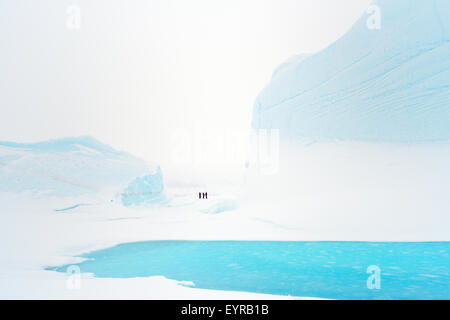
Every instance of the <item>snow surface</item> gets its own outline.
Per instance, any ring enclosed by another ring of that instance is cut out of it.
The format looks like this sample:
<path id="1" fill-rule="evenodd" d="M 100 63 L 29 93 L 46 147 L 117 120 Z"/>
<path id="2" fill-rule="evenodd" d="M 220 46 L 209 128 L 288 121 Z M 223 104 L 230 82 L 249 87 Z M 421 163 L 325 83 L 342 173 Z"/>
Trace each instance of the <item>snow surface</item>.
<path id="1" fill-rule="evenodd" d="M 450 176 L 450 169 L 442 170 L 450 158 L 450 143 L 406 146 L 359 143 L 329 142 L 304 146 L 295 156 L 282 158 L 279 175 L 268 177 L 250 177 L 248 184 L 208 192 L 209 200 L 198 200 L 198 188 L 166 187 L 167 202 L 160 206 L 125 207 L 119 202 L 99 201 L 87 202 L 85 197 L 32 196 L 28 193 L 0 192 L 1 215 L 0 236 L 2 251 L 0 258 L 0 298 L 126 298 L 171 299 L 273 299 L 282 297 L 203 290 L 160 277 L 133 279 L 99 279 L 83 273 L 80 290 L 71 290 L 66 286 L 67 276 L 53 271 L 44 271 L 45 267 L 74 263 L 78 261 L 77 255 L 127 242 L 155 240 L 240 240 L 319 241 L 448 241 L 450 220 L 448 213 L 450 202 L 448 195 Z M 67 208 L 71 204 L 89 204 L 66 211 L 55 212 L 55 208 Z M 228 211 L 211 209 L 228 207 L 230 203 L 236 206 Z M 192 279 L 178 279 L 185 282 Z"/>
<path id="2" fill-rule="evenodd" d="M 120 201 L 111 201 L 85 194 L 79 196 L 39 195 L 25 190 L 21 192 L 0 192 L 1 215 L 0 236 L 2 251 L 0 258 L 0 298 L 88 298 L 213 299 L 238 299 L 281 298 L 272 296 L 203 290 L 160 277 L 137 279 L 97 279 L 88 274 L 82 274 L 81 289 L 68 290 L 66 275 L 44 270 L 45 267 L 79 262 L 77 255 L 127 242 L 155 240 L 217 240 L 344 241 L 448 241 L 450 199 L 448 195 L 450 180 L 450 143 L 406 144 L 392 144 L 330 141 L 303 145 L 295 150 L 295 154 L 282 153 L 279 172 L 273 176 L 258 176 L 249 168 L 247 183 L 208 191 L 209 200 L 198 199 L 198 187 L 165 186 L 166 200 L 159 206 L 124 207 Z M 23 172 L 22 180 L 27 187 L 28 171 L 15 171 L 17 177 Z"/>
<path id="3" fill-rule="evenodd" d="M 267 129 L 271 128 L 280 129 L 282 137 L 290 139 L 304 138 L 396 142 L 418 142 L 450 140 L 450 18 L 450 2 L 446 0 L 380 0 L 373 3 L 381 9 L 381 29 L 369 29 L 366 24 L 370 14 L 364 14 L 348 33 L 324 50 L 305 59 L 290 62 L 281 69 L 257 98 L 254 108 L 253 127 Z"/>
<path id="4" fill-rule="evenodd" d="M 223 230 L 222 220 L 212 219 L 201 211 L 214 209 L 215 214 L 231 208 L 228 204 L 224 209 L 224 199 L 231 199 L 222 191 L 209 193 L 214 199 L 202 201 L 197 200 L 198 188 L 177 188 L 172 186 L 168 192 L 160 193 L 164 188 L 161 168 L 152 166 L 126 153 L 117 151 L 90 137 L 80 137 L 30 144 L 0 142 L 0 237 L 2 252 L 0 259 L 0 298 L 9 299 L 17 298 L 34 299 L 75 299 L 98 298 L 127 299 L 136 298 L 159 299 L 278 299 L 282 297 L 249 293 L 238 293 L 195 289 L 188 279 L 178 282 L 160 276 L 138 279 L 99 279 L 83 273 L 80 290 L 71 290 L 67 285 L 67 275 L 45 270 L 46 267 L 76 262 L 79 254 L 125 242 L 167 239 L 217 239 L 217 230 Z M 143 206 L 124 206 L 120 200 L 126 205 L 146 204 Z M 146 206 L 157 202 L 159 206 Z M 248 221 L 246 228 L 252 227 Z M 228 237 L 225 232 L 221 238 Z M 132 198 L 123 197 L 132 194 Z"/>
<path id="5" fill-rule="evenodd" d="M 10 193 L 0 193 L 0 203 L 2 203 L 2 223 L 0 227 L 0 240 L 2 244 L 2 254 L 0 258 L 0 298 L 8 299 L 15 298 L 61 299 L 96 298 L 130 299 L 134 298 L 159 299 L 279 299 L 283 297 L 247 293 L 241 293 L 204 290 L 187 287 L 185 282 L 180 283 L 159 276 L 135 279 L 102 279 L 93 277 L 89 274 L 82 274 L 80 290 L 70 290 L 66 284 L 69 278 L 64 274 L 44 270 L 45 267 L 74 263 L 80 260 L 74 256 L 87 252 L 127 242 L 167 239 L 177 240 L 184 239 L 206 239 L 211 240 L 241 238 L 262 238 L 271 233 L 272 226 L 257 222 L 251 217 L 243 217 L 236 211 L 221 215 L 211 215 L 202 213 L 199 209 L 199 200 L 191 193 L 191 205 L 179 206 L 128 208 L 118 203 L 100 203 L 89 206 L 81 206 L 67 213 L 53 211 L 54 204 L 67 201 L 67 198 L 33 198 L 26 194 Z M 248 235 L 249 230 L 255 230 L 253 235 Z"/>

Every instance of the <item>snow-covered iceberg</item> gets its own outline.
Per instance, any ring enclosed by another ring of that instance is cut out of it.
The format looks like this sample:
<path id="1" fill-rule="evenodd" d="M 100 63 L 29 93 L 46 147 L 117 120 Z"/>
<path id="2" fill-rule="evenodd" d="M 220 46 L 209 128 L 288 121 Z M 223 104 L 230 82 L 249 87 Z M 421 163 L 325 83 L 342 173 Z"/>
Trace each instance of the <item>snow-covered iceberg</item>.
<path id="1" fill-rule="evenodd" d="M 270 139 L 263 139 L 257 146 L 257 165 L 248 169 L 248 202 L 259 205 L 258 220 L 271 221 L 277 225 L 292 226 L 295 220 L 297 227 L 321 235 L 321 240 L 338 238 L 337 233 L 343 232 L 344 238 L 364 239 L 370 234 L 385 241 L 401 234 L 406 240 L 449 240 L 448 232 L 450 203 L 445 193 L 450 187 L 450 25 L 450 0 L 378 0 L 373 4 L 344 36 L 323 50 L 306 58 L 301 56 L 289 60 L 278 68 L 267 87 L 260 93 L 255 102 L 252 127 L 268 134 L 270 129 L 279 129 L 279 148 L 270 153 Z M 266 157 L 276 170 L 268 176 L 261 168 Z"/>
<path id="2" fill-rule="evenodd" d="M 363 15 L 346 35 L 319 53 L 306 57 L 291 60 L 280 67 L 268 85 L 260 94 L 255 103 L 252 124 L 255 129 L 279 129 L 282 137 L 292 139 L 300 138 L 398 142 L 421 142 L 449 140 L 450 134 L 450 0 L 379 0 L 373 3 L 380 11 L 380 28 L 368 28 L 368 20 L 372 18 L 373 11 Z"/>
<path id="3" fill-rule="evenodd" d="M 155 172 L 155 168 L 150 165 L 145 161 L 137 158 L 125 152 L 119 151 L 88 136 L 72 138 L 65 138 L 35 143 L 0 142 L 0 192 L 22 192 L 27 191 L 37 194 L 66 197 L 75 197 L 87 195 L 105 195 L 112 198 L 120 196 L 129 183 L 139 177 L 143 177 L 151 173 Z"/>

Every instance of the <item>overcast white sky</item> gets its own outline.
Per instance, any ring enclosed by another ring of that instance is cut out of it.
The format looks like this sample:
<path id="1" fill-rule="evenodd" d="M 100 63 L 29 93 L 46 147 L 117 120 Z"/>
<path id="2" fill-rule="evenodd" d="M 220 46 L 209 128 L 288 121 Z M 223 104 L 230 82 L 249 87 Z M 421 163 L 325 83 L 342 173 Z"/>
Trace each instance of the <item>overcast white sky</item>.
<path id="1" fill-rule="evenodd" d="M 38 1 L 2 0 L 0 4 L 0 140 L 35 141 L 66 136 L 91 135 L 113 146 L 153 160 L 158 159 L 158 146 L 178 128 L 206 127 L 235 128 L 249 128 L 254 98 L 267 83 L 275 67 L 295 54 L 316 52 L 342 36 L 364 12 L 371 0 L 133 0 L 93 0 L 80 1 L 42 0 Z M 80 30 L 67 28 L 67 8 L 76 4 L 81 10 Z"/>

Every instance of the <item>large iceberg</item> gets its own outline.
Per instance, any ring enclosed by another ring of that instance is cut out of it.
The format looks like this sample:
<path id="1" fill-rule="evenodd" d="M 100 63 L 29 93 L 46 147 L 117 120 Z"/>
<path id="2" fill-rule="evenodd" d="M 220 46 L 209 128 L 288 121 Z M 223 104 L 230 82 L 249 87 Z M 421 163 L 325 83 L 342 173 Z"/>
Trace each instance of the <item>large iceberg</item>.
<path id="1" fill-rule="evenodd" d="M 450 0 L 380 0 L 373 3 L 372 10 L 363 15 L 345 36 L 317 54 L 289 61 L 277 70 L 268 86 L 260 93 L 255 103 L 252 126 L 257 129 L 279 129 L 282 138 L 295 139 L 299 138 L 397 142 L 421 142 L 449 140 L 450 133 Z M 379 28 L 371 28 L 370 23 L 375 11 L 379 13 Z"/>
<path id="2" fill-rule="evenodd" d="M 95 196 L 99 195 L 106 196 L 111 200 L 119 198 L 129 183 L 139 177 L 143 177 L 155 171 L 154 166 L 125 152 L 119 151 L 88 136 L 83 137 L 65 138 L 35 143 L 0 142 L 0 192 L 30 192 L 37 195 L 46 195 L 62 197 Z"/>

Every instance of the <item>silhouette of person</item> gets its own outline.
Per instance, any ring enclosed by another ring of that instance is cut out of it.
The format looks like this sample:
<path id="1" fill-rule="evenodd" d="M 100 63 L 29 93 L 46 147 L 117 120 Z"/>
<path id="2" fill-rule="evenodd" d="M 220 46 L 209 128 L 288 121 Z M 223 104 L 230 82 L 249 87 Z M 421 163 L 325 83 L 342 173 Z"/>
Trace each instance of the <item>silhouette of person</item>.
<path id="1" fill-rule="evenodd" d="M 205 195 L 206 199 L 208 199 L 208 195 L 206 191 Z"/>
<path id="2" fill-rule="evenodd" d="M 199 199 L 201 199 L 201 192 L 199 192 Z"/>

